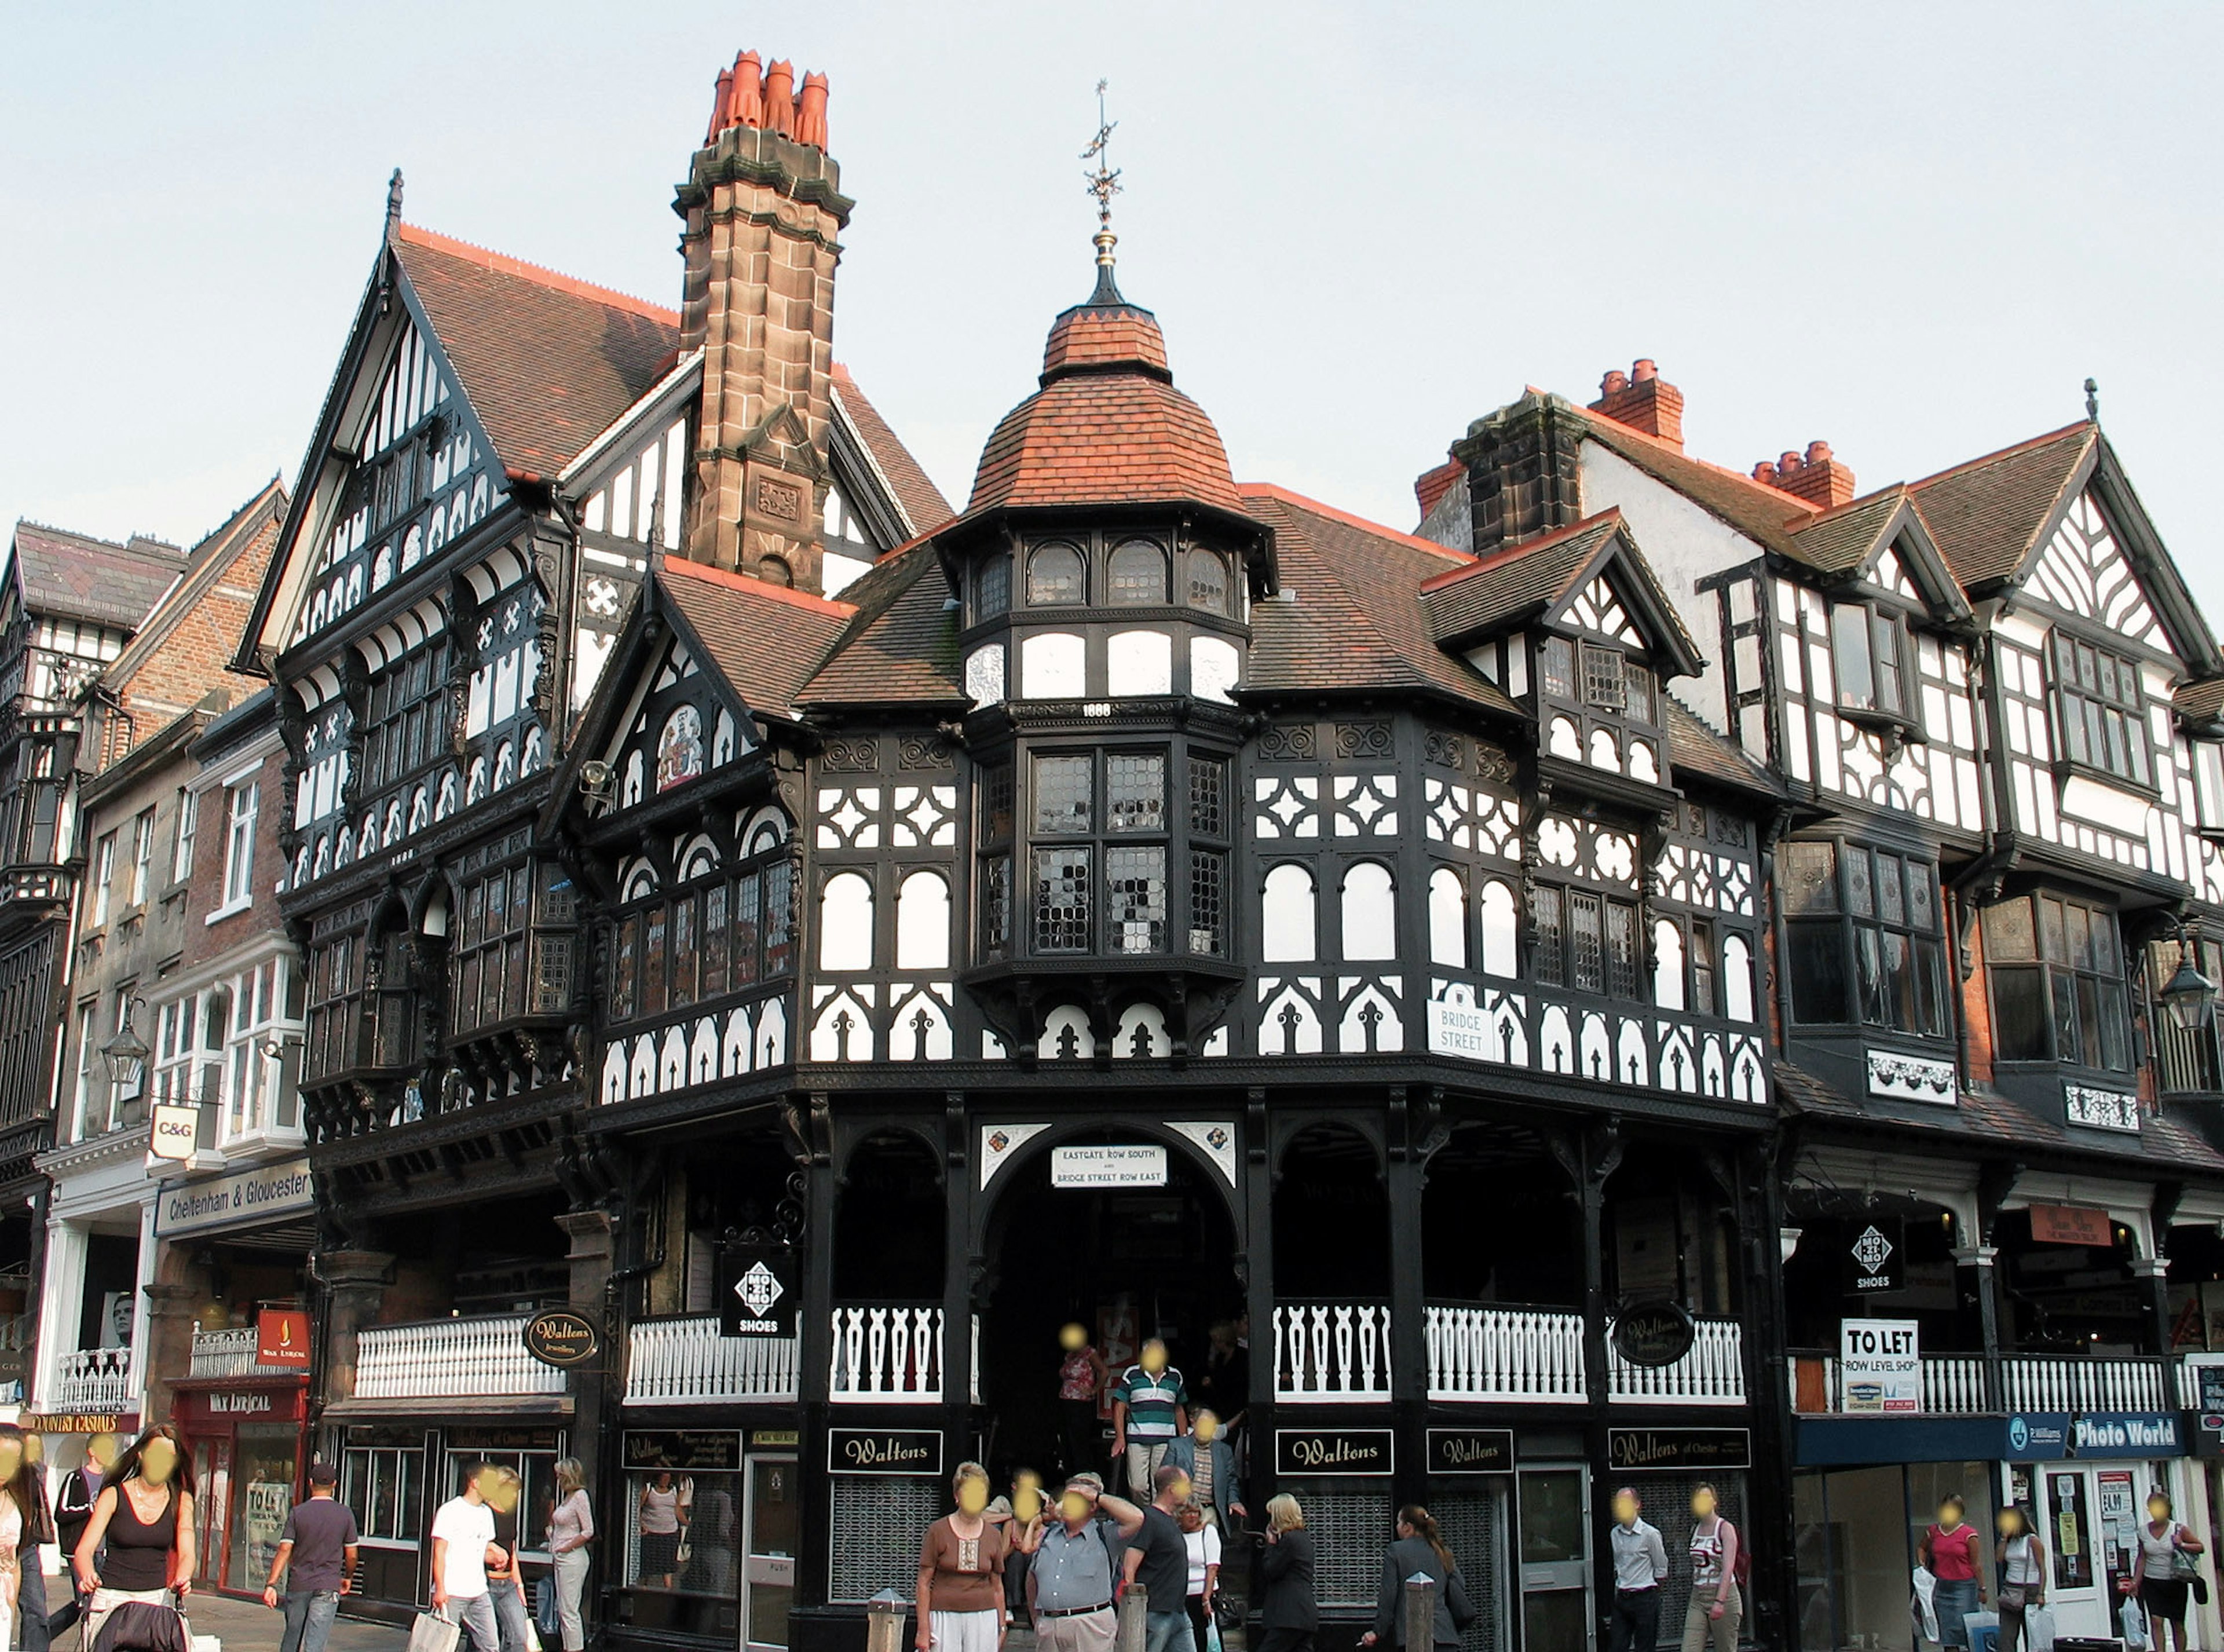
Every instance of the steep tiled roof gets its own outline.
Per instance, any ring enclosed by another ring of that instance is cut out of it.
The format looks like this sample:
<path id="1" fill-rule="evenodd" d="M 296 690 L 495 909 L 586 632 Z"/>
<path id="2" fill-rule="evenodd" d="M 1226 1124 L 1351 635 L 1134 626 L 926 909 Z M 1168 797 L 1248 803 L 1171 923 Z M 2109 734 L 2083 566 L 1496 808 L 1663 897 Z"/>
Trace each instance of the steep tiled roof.
<path id="1" fill-rule="evenodd" d="M 659 558 L 653 573 L 663 594 L 693 632 L 723 678 L 753 711 L 794 720 L 799 692 L 857 611 L 850 604 L 769 585 L 760 579 L 673 558 Z"/>
<path id="2" fill-rule="evenodd" d="M 2020 566 L 2098 437 L 2095 426 L 2081 422 L 1955 467 L 1911 484 L 1919 511 L 1946 561 L 1966 589 L 2007 578 Z"/>
<path id="3" fill-rule="evenodd" d="M 508 470 L 531 476 L 553 477 L 653 384 L 674 358 L 679 336 L 677 313 L 405 224 L 398 228 L 394 246 L 408 282 L 460 379 L 465 395 Z"/>
<path id="4" fill-rule="evenodd" d="M 833 396 L 845 411 L 907 520 L 907 536 L 927 533 L 950 519 L 954 513 L 948 502 L 856 383 L 845 365 L 835 364 Z"/>
<path id="5" fill-rule="evenodd" d="M 1365 522 L 1278 488 L 1247 483 L 1240 490 L 1250 514 L 1274 529 L 1283 597 L 1254 604 L 1251 615 L 1254 638 L 1242 687 L 1263 692 L 1348 689 L 1432 692 L 1511 717 L 1525 714 L 1502 691 L 1437 644 L 1419 595 L 1423 581 L 1469 560 L 1431 543 Z"/>
<path id="6" fill-rule="evenodd" d="M 1048 336 L 1041 388 L 1006 415 L 982 450 L 967 514 L 999 508 L 1091 503 L 1200 503 L 1235 512 L 1242 510 L 1217 430 L 1199 406 L 1173 387 L 1167 374 L 1164 339 L 1151 313 L 1124 302 L 1106 281 L 1090 302 L 1060 314 Z"/>
<path id="7" fill-rule="evenodd" d="M 959 684 L 955 614 L 946 607 L 947 589 L 932 546 L 922 542 L 887 557 L 843 592 L 843 601 L 856 604 L 857 611 L 821 667 L 797 697 L 806 704 L 963 703 L 968 699 Z"/>
<path id="8" fill-rule="evenodd" d="M 1721 784 L 1774 796 L 1784 795 L 1784 787 L 1772 772 L 1756 763 L 1671 694 L 1664 694 L 1671 763 L 1675 777 L 1703 776 Z"/>
<path id="9" fill-rule="evenodd" d="M 1831 573 L 1848 572 L 1861 565 L 1908 494 L 1904 484 L 1895 484 L 1809 519 L 1791 523 L 1789 530 L 1799 561 L 1820 572 Z"/>
<path id="10" fill-rule="evenodd" d="M 23 520 L 16 524 L 12 549 L 27 607 L 38 615 L 93 622 L 127 630 L 136 629 L 187 564 L 186 553 L 165 542 L 136 535 L 122 545 Z"/>
<path id="11" fill-rule="evenodd" d="M 1620 511 L 1614 510 L 1504 549 L 1430 579 L 1423 587 L 1421 598 L 1438 641 L 1446 642 L 1477 636 L 1500 624 L 1550 609 L 1568 595 L 1570 587 L 1621 527 Z"/>
<path id="12" fill-rule="evenodd" d="M 1466 478 L 1466 466 L 1463 461 L 1454 458 L 1416 477 L 1414 487 L 1420 517 L 1425 519 L 1447 491 Z"/>

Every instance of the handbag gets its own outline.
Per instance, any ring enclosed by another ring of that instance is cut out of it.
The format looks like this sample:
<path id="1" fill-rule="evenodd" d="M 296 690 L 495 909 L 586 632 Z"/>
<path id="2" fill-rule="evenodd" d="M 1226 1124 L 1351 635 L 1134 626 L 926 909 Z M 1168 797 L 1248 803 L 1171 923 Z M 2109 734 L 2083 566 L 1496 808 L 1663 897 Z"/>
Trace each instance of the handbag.
<path id="1" fill-rule="evenodd" d="M 2017 1584 L 2003 1585 L 1997 1592 L 1997 1604 L 2001 1609 L 2020 1611 L 2025 1607 L 2026 1599 L 2026 1586 Z"/>
<path id="2" fill-rule="evenodd" d="M 1478 1621 L 1480 1614 L 1468 1595 L 1461 1573 L 1455 1567 L 1448 1574 L 1445 1581 L 1444 1603 L 1455 1629 L 1463 1635 Z"/>
<path id="3" fill-rule="evenodd" d="M 461 1625 L 442 1614 L 426 1611 L 417 1613 L 412 1623 L 407 1652 L 456 1652 L 461 1632 Z"/>

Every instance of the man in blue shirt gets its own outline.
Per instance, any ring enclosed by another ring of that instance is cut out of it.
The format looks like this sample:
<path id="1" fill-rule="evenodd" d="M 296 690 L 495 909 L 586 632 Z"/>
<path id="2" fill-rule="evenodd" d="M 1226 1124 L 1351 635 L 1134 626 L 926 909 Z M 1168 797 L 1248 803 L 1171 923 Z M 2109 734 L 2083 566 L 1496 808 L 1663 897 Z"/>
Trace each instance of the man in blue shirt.
<path id="1" fill-rule="evenodd" d="M 1136 1505 L 1104 1492 L 1100 1477 L 1084 1472 L 1068 1479 L 1053 1518 L 1047 1510 L 1039 1513 L 1018 1539 L 1017 1547 L 1029 1557 L 1026 1586 L 1039 1652 L 1109 1652 L 1117 1634 L 1114 1602 L 1120 1563 L 1115 1558 L 1121 1542 L 1141 1531 L 1146 1516 Z"/>

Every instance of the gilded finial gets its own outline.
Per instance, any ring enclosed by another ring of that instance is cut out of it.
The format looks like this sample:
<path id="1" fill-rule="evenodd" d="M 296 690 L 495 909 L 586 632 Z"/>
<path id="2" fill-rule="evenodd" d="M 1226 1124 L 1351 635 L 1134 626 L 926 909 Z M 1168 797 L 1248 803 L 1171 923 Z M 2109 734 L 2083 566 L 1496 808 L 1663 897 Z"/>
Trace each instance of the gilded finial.
<path id="1" fill-rule="evenodd" d="M 1100 78 L 1096 88 L 1099 106 L 1099 125 L 1094 137 L 1079 157 L 1096 163 L 1093 169 L 1084 172 L 1087 188 L 1098 205 L 1099 228 L 1094 237 L 1098 270 L 1098 290 L 1093 301 L 1120 302 L 1120 298 L 1113 284 L 1114 251 L 1117 238 L 1109 227 L 1112 198 L 1121 190 L 1120 172 L 1109 167 L 1109 144 L 1116 123 L 1106 117 L 1105 95 L 1109 81 Z"/>

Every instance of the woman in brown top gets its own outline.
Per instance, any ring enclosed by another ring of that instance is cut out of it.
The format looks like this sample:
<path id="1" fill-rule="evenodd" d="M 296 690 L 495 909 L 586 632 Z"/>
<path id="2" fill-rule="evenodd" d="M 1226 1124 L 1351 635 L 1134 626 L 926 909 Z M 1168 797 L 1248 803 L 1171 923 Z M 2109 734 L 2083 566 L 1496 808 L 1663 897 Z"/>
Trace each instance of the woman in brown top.
<path id="1" fill-rule="evenodd" d="M 1001 1573 L 1008 1541 L 1005 1530 L 986 1516 L 990 1481 L 984 1467 L 969 1460 L 958 1465 L 952 1480 L 957 1511 L 932 1523 L 923 1540 L 917 1584 L 917 1652 L 1000 1652 L 1008 1618 Z"/>

